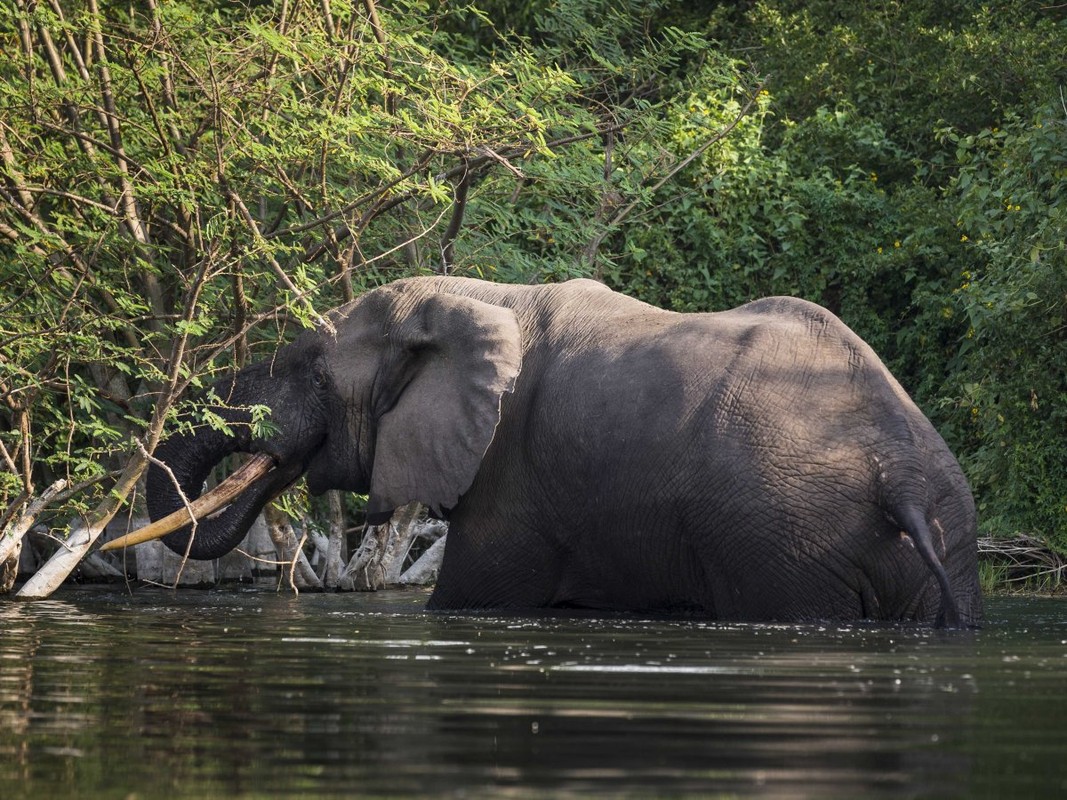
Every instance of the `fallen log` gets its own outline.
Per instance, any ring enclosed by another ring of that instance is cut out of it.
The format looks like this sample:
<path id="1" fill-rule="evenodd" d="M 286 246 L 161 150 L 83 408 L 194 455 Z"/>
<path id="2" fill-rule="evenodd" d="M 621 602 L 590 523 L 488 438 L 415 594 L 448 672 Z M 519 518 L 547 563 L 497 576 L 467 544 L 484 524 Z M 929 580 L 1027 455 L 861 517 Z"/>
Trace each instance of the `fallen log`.
<path id="1" fill-rule="evenodd" d="M 15 519 L 10 522 L 0 535 L 0 593 L 8 593 L 12 588 L 18 573 L 19 558 L 21 554 L 23 538 L 30 529 L 37 518 L 52 499 L 66 488 L 68 482 L 64 479 L 58 479 L 36 497 L 29 500 Z"/>

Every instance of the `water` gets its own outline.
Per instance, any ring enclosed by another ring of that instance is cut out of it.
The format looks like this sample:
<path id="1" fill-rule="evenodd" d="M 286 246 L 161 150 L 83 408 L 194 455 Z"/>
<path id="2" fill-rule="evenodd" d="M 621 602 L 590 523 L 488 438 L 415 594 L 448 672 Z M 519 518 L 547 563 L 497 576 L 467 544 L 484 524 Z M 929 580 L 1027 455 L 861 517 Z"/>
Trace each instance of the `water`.
<path id="1" fill-rule="evenodd" d="M 406 797 L 733 796 L 812 797 L 1061 797 L 1067 793 L 1067 600 L 997 598 L 988 603 L 988 624 L 978 632 L 950 633 L 900 627 L 733 625 L 647 619 L 433 615 L 422 612 L 422 592 L 388 592 L 371 595 L 299 595 L 232 589 L 213 592 L 89 588 L 64 591 L 57 600 L 28 604 L 0 602 L 0 798 Z"/>

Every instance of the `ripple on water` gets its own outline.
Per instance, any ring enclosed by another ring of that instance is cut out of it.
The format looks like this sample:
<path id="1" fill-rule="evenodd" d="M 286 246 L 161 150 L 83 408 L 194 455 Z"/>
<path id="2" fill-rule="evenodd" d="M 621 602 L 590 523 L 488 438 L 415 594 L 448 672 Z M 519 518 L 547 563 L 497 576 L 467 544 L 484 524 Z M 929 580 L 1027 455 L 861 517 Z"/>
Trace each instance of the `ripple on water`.
<path id="1" fill-rule="evenodd" d="M 423 613 L 424 593 L 285 596 L 266 592 L 119 592 L 84 589 L 43 604 L 0 604 L 0 782 L 7 797 L 160 795 L 171 797 L 477 794 L 654 796 L 719 794 L 836 797 L 919 796 L 1059 796 L 1067 777 L 1061 756 L 1067 747 L 1067 606 L 1052 600 L 993 600 L 984 630 L 950 634 L 908 627 L 848 625 L 742 625 L 629 617 L 457 615 Z"/>

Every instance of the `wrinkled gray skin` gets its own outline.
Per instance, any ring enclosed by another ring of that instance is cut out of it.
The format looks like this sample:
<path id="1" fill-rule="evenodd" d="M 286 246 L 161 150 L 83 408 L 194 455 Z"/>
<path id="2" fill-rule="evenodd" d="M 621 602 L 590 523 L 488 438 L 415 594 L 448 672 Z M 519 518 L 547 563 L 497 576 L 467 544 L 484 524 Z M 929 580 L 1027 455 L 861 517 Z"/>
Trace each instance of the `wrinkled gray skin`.
<path id="1" fill-rule="evenodd" d="M 197 558 L 215 558 L 235 547 L 264 502 L 303 473 L 313 494 L 336 488 L 369 494 L 369 521 L 380 523 L 399 505 L 419 499 L 452 524 L 443 566 L 429 605 L 436 609 L 572 607 L 649 611 L 688 611 L 723 620 L 910 620 L 954 626 L 978 623 L 980 615 L 974 503 L 964 477 L 944 442 L 869 347 L 827 310 L 798 299 L 768 298 L 722 313 L 680 314 L 659 310 L 585 280 L 545 286 L 503 286 L 468 279 L 431 277 L 398 281 L 330 313 L 335 332 L 312 331 L 217 389 L 236 403 L 267 403 L 279 433 L 269 440 L 229 439 L 215 432 L 173 437 L 157 451 L 192 497 L 219 458 L 235 450 L 269 452 L 279 467 L 219 517 L 200 523 L 190 553 Z M 180 502 L 167 473 L 154 467 L 147 482 L 153 519 L 177 508 Z M 186 551 L 188 531 L 166 537 L 172 550 Z"/>

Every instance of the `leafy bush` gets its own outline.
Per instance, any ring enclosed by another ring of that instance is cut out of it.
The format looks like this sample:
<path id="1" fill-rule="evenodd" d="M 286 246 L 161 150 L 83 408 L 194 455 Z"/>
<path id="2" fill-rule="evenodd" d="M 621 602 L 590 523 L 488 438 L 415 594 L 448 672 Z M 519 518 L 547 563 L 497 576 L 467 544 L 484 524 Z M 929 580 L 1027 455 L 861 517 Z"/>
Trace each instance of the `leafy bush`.
<path id="1" fill-rule="evenodd" d="M 1043 532 L 1061 552 L 1067 552 L 1067 410 L 1067 250 L 1064 238 L 1067 222 L 1067 111 L 1052 105 L 1028 119 L 1010 114 L 1001 126 L 972 135 L 944 132 L 945 143 L 954 147 L 959 172 L 945 192 L 955 209 L 960 239 L 967 245 L 969 259 L 954 293 L 955 305 L 969 326 L 951 380 L 955 403 L 967 415 L 964 461 L 973 480 L 982 490 L 981 507 L 990 527 L 1010 530 L 1033 528 Z"/>
<path id="2" fill-rule="evenodd" d="M 893 0 L 875 5 L 831 1 L 759 0 L 739 22 L 712 30 L 715 36 L 750 53 L 762 71 L 770 74 L 782 117 L 795 120 L 811 118 L 820 108 L 846 105 L 861 110 L 865 117 L 879 120 L 889 136 L 910 155 L 925 158 L 940 150 L 932 132 L 942 124 L 970 134 L 997 125 L 1004 115 L 1019 107 L 1030 108 L 1045 103 L 1067 79 L 1067 65 L 1057 54 L 1063 50 L 1063 8 L 1021 0 L 981 5 L 963 2 L 908 2 Z M 911 162 L 904 158 L 896 163 L 901 175 L 910 173 Z"/>

